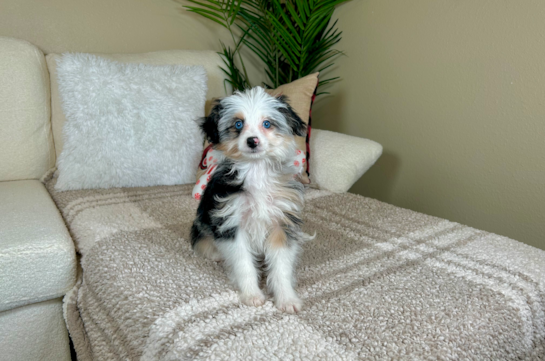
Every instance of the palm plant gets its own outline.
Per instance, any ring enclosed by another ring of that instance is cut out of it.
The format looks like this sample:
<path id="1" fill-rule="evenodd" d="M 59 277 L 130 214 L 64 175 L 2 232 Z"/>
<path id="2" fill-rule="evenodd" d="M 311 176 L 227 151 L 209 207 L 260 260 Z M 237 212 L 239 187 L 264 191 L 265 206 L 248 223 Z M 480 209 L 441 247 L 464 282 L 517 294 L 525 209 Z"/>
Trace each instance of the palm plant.
<path id="1" fill-rule="evenodd" d="M 336 28 L 337 21 L 330 25 L 331 17 L 336 6 L 349 0 L 187 0 L 197 6 L 184 6 L 190 11 L 207 18 L 225 27 L 231 35 L 234 45 L 234 49 L 221 43 L 222 49 L 220 54 L 225 65 L 222 69 L 227 77 L 226 81 L 232 86 L 233 90 L 242 90 L 252 86 L 240 51 L 245 46 L 263 62 L 268 81 L 263 84 L 271 89 L 318 71 L 322 72 L 333 65 L 333 60 L 343 53 L 332 48 L 341 40 L 342 32 Z M 339 78 L 337 76 L 320 80 L 319 87 Z"/>

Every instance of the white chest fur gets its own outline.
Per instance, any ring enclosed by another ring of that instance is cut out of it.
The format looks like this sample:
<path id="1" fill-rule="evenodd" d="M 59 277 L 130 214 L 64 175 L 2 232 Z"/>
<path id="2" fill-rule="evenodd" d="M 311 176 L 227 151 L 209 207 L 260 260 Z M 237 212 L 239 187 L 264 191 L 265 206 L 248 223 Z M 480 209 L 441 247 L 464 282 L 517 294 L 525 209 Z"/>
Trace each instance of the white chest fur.
<path id="1" fill-rule="evenodd" d="M 276 168 L 267 162 L 255 162 L 243 165 L 238 168 L 240 178 L 243 182 L 243 192 L 224 200 L 225 204 L 215 215 L 228 218 L 222 226 L 225 230 L 236 226 L 240 231 L 245 233 L 248 241 L 254 250 L 261 251 L 268 234 L 273 226 L 280 224 L 285 217 L 285 212 L 297 213 L 301 211 L 303 199 L 301 191 L 289 183 L 293 175 L 283 173 L 281 169 Z"/>

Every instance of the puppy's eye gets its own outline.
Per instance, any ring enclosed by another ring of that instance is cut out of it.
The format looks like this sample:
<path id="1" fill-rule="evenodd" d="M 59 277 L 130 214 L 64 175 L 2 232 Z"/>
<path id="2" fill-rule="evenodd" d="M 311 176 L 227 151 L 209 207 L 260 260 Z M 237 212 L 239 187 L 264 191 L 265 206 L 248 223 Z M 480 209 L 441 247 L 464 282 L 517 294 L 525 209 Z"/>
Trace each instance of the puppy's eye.
<path id="1" fill-rule="evenodd" d="M 263 127 L 268 129 L 269 127 L 270 129 L 271 125 L 270 121 L 267 120 L 263 122 Z"/>
<path id="2" fill-rule="evenodd" d="M 241 120 L 237 120 L 239 121 L 235 122 L 235 127 L 238 131 L 239 130 L 243 128 L 243 122 Z"/>

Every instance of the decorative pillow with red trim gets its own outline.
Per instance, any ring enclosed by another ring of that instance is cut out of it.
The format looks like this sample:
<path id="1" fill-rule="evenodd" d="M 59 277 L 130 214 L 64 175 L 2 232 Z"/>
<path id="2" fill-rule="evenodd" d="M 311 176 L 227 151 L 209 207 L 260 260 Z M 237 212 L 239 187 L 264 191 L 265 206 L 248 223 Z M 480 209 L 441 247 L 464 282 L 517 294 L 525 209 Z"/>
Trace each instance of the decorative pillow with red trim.
<path id="1" fill-rule="evenodd" d="M 290 105 L 308 127 L 307 135 L 302 137 L 296 137 L 297 148 L 306 155 L 306 159 L 304 167 L 304 171 L 298 178 L 303 184 L 310 184 L 310 147 L 309 145 L 311 133 L 311 113 L 312 105 L 315 99 L 319 73 L 314 73 L 274 89 L 268 89 L 267 92 L 273 96 L 280 95 L 285 95 Z M 212 150 L 212 145 L 205 143 L 203 154 L 197 173 L 197 180 L 199 180 L 207 170 L 210 164 L 207 159 L 211 156 L 207 154 Z"/>

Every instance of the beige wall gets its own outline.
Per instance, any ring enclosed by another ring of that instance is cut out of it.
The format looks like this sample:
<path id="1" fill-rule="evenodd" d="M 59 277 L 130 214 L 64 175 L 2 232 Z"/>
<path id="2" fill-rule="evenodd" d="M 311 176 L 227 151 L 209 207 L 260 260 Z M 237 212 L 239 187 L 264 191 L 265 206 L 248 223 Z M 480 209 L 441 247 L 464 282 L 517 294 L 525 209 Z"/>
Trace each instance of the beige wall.
<path id="1" fill-rule="evenodd" d="M 208 20 L 186 11 L 181 6 L 190 2 L 182 0 L 0 0 L 0 36 L 9 36 L 27 40 L 41 48 L 46 54 L 70 51 L 77 52 L 106 53 L 134 53 L 174 49 L 219 50 L 219 39 L 229 44 L 230 38 L 224 28 Z M 257 79 L 255 67 L 248 64 L 250 75 Z"/>
<path id="2" fill-rule="evenodd" d="M 177 2 L 166 0 L 95 0 L 91 1 L 79 0 L 1 0 L 0 5 L 0 35 L 25 39 L 37 45 L 46 53 L 67 51 L 100 52 L 108 53 L 117 52 L 140 52 L 181 48 L 196 49 L 209 49 L 216 45 L 219 26 L 211 26 L 192 14 L 187 14 Z"/>
<path id="3" fill-rule="evenodd" d="M 390 203 L 497 233 L 545 249 L 545 2 L 541 0 L 509 1 L 483 0 L 419 0 L 409 1 L 387 0 L 354 0 L 336 9 L 344 35 L 340 48 L 349 55 L 338 61 L 338 73 L 344 79 L 331 88 L 333 96 L 317 101 L 313 113 L 314 126 L 369 138 L 380 142 L 384 147 L 384 154 L 374 167 L 353 187 L 352 191 Z"/>

